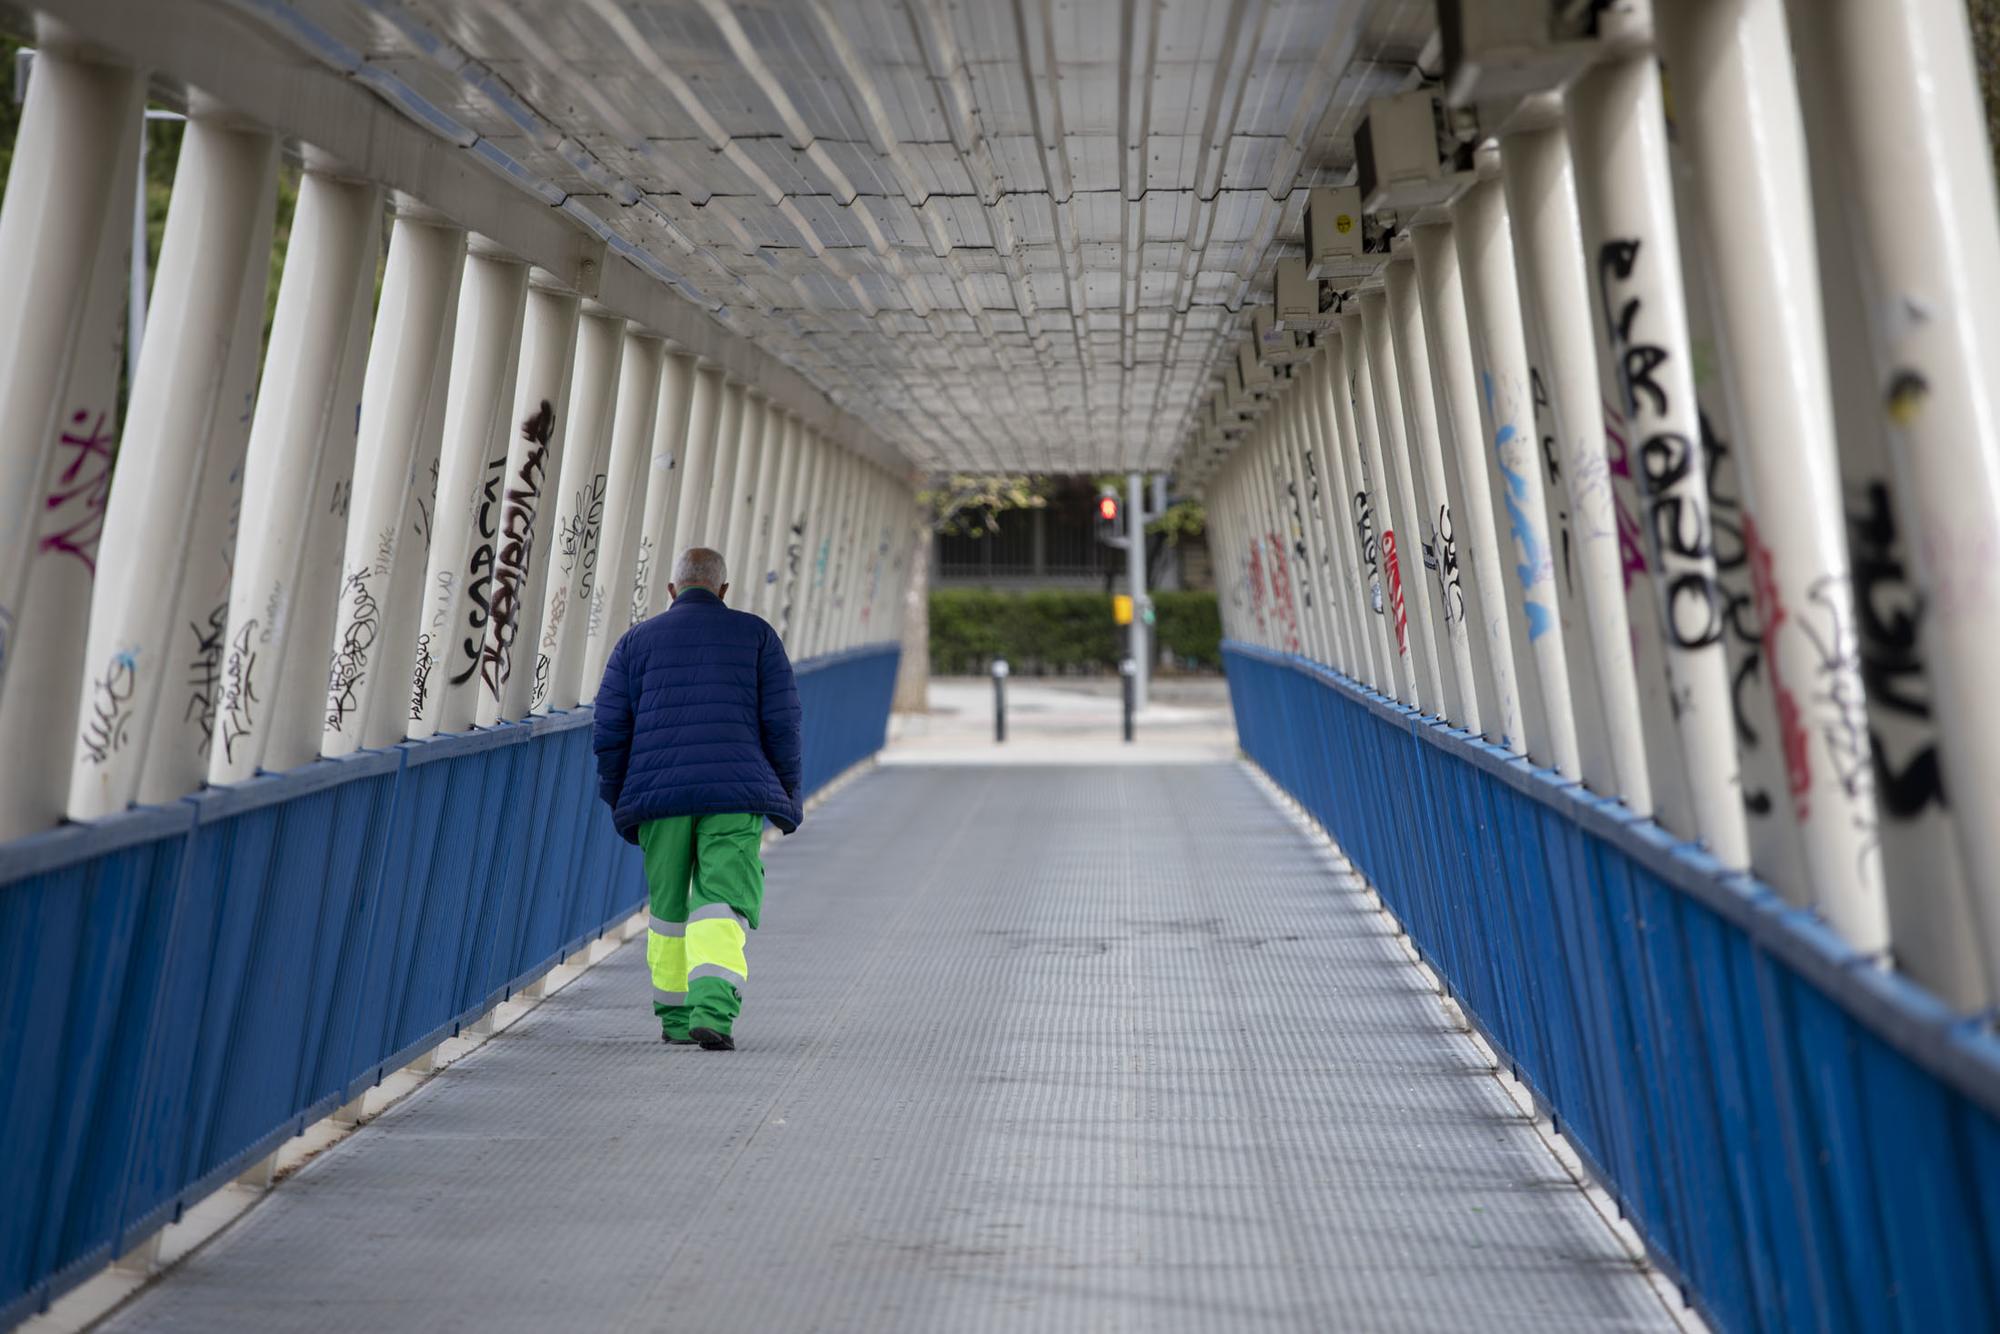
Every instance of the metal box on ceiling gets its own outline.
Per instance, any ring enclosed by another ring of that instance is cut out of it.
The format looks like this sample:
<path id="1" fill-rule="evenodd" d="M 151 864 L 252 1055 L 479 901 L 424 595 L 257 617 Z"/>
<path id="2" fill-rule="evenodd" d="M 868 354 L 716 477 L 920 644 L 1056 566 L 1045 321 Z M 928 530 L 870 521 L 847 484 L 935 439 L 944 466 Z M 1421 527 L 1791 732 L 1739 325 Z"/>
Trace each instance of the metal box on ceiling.
<path id="1" fill-rule="evenodd" d="M 1446 101 L 1452 106 L 1511 102 L 1537 93 L 1560 90 L 1597 59 L 1602 48 L 1590 32 L 1590 6 L 1555 6 L 1547 0 L 1438 0 L 1439 32 L 1445 72 L 1443 89 Z"/>
<path id="2" fill-rule="evenodd" d="M 1260 360 L 1268 366 L 1288 365 L 1303 359 L 1309 354 L 1293 331 L 1277 324 L 1272 306 L 1255 309 L 1252 320 L 1252 332 Z"/>
<path id="3" fill-rule="evenodd" d="M 1271 367 L 1261 359 L 1257 342 L 1253 336 L 1242 340 L 1238 345 L 1237 361 L 1240 379 L 1245 390 L 1254 393 L 1267 388 L 1273 383 L 1274 377 Z"/>
<path id="4" fill-rule="evenodd" d="M 1364 235 L 1360 191 L 1352 186 L 1318 187 L 1310 189 L 1305 213 L 1307 237 L 1306 277 L 1310 279 L 1357 277 L 1373 268 L 1373 261 L 1364 255 Z"/>
<path id="5" fill-rule="evenodd" d="M 1331 287 L 1307 275 L 1307 260 L 1297 258 L 1278 260 L 1275 273 L 1273 314 L 1276 327 L 1297 331 L 1327 327 L 1337 319 L 1334 310 L 1338 303 L 1337 292 Z"/>
<path id="6" fill-rule="evenodd" d="M 1444 204 L 1457 195 L 1472 178 L 1460 169 L 1461 146 L 1452 128 L 1452 115 L 1433 89 L 1420 89 L 1370 101 L 1368 114 L 1355 133 L 1357 184 L 1365 213 L 1410 212 Z"/>

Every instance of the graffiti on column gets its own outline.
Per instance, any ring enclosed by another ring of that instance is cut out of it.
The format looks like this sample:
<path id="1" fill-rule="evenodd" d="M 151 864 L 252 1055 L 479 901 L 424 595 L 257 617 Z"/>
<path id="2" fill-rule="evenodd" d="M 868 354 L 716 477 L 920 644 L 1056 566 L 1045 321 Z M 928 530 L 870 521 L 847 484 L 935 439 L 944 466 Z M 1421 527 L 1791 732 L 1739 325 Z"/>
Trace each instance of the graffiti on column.
<path id="1" fill-rule="evenodd" d="M 579 581 L 579 597 L 588 610 L 586 634 L 593 637 L 601 634 L 604 627 L 604 599 L 596 579 L 597 567 L 601 551 L 602 526 L 607 484 L 606 473 L 596 473 L 590 484 L 590 499 L 586 514 L 587 520 Z"/>
<path id="2" fill-rule="evenodd" d="M 79 410 L 72 414 L 69 427 L 59 435 L 58 449 L 70 451 L 45 501 L 45 530 L 37 550 L 73 556 L 94 576 L 97 550 L 102 535 L 116 444 L 106 425 L 106 413 Z"/>
<path id="3" fill-rule="evenodd" d="M 1265 610 L 1265 597 L 1266 577 L 1262 540 L 1253 536 L 1250 540 L 1249 560 L 1247 565 L 1248 589 L 1252 610 L 1257 620 L 1261 635 L 1268 636 L 1268 625 Z"/>
<path id="4" fill-rule="evenodd" d="M 1697 479 L 1694 444 L 1681 433 L 1660 429 L 1639 442 L 1637 479 L 1645 502 L 1644 536 L 1664 582 L 1662 603 L 1665 632 L 1674 647 L 1691 650 L 1721 643 L 1725 600 L 1712 571 L 1712 544 L 1708 508 L 1692 483 Z M 1626 419 L 1637 422 L 1642 411 L 1654 418 L 1666 418 L 1672 404 L 1656 376 L 1670 357 L 1660 345 L 1636 341 L 1633 330 L 1644 304 L 1637 294 L 1620 295 L 1621 284 L 1630 283 L 1643 242 L 1637 239 L 1613 239 L 1599 248 L 1598 282 Z M 1688 701 L 1677 698 L 1677 708 Z"/>
<path id="5" fill-rule="evenodd" d="M 1847 521 L 1861 653 L 1862 674 L 1868 699 L 1889 716 L 1909 724 L 1898 738 L 1885 738 L 1877 728 L 1871 742 L 1879 801 L 1896 818 L 1910 819 L 1932 805 L 1944 810 L 1949 804 L 1936 745 L 1929 680 L 1921 652 L 1921 631 L 1927 607 L 1908 576 L 1903 544 L 1886 484 L 1876 480 L 1849 498 Z"/>
<path id="6" fill-rule="evenodd" d="M 579 489 L 556 533 L 556 566 L 552 573 L 547 622 L 542 628 L 531 696 L 531 707 L 540 708 L 547 700 L 553 663 L 569 607 L 571 586 L 575 586 L 577 601 L 587 609 L 587 632 L 597 629 L 601 620 L 592 606 L 605 492 L 606 476 L 598 472 Z"/>
<path id="7" fill-rule="evenodd" d="M 490 620 L 491 585 L 501 522 L 501 493 L 507 460 L 504 452 L 488 460 L 483 476 L 475 529 L 478 542 L 467 569 L 467 596 L 470 602 L 468 629 L 460 647 L 464 662 L 449 680 L 455 686 L 467 683 L 479 669 L 485 628 Z M 421 689 L 417 691 L 413 716 L 419 716 L 425 698 Z M 440 593 L 448 593 L 449 574 L 440 575 Z M 427 676 L 426 665 L 419 663 L 419 676 Z M 443 626 L 433 624 L 432 633 L 442 633 Z"/>
<path id="8" fill-rule="evenodd" d="M 206 621 L 188 622 L 195 649 L 187 667 L 189 695 L 183 716 L 184 722 L 193 724 L 198 731 L 197 753 L 206 759 L 211 749 L 217 707 L 220 695 L 228 610 L 227 598 L 210 608 Z"/>
<path id="9" fill-rule="evenodd" d="M 1635 580 L 1643 578 L 1647 569 L 1642 532 L 1636 515 L 1617 486 L 1612 485 L 1612 494 L 1620 553 L 1623 587 L 1629 592 Z M 1604 427 L 1606 443 L 1606 470 L 1609 478 L 1619 479 L 1636 489 L 1630 465 L 1630 449 L 1624 413 L 1608 400 L 1604 405 Z"/>
<path id="10" fill-rule="evenodd" d="M 653 544 L 651 536 L 641 536 L 636 554 L 631 609 L 627 627 L 639 623 L 650 611 L 650 591 Z"/>
<path id="11" fill-rule="evenodd" d="M 1313 514 L 1320 515 L 1321 491 L 1315 455 L 1311 448 L 1304 450 L 1307 487 L 1307 502 Z M 1332 541 L 1327 540 L 1327 533 L 1322 529 L 1321 538 L 1320 564 L 1324 588 L 1334 589 Z M 1337 611 L 1339 603 L 1335 600 L 1332 607 Z"/>
<path id="12" fill-rule="evenodd" d="M 1384 600 L 1380 568 L 1380 555 L 1371 497 L 1366 490 L 1358 490 L 1352 496 L 1352 510 L 1358 543 L 1366 566 L 1370 610 L 1376 614 L 1383 614 Z"/>
<path id="13" fill-rule="evenodd" d="M 366 566 L 349 573 L 340 591 L 344 625 L 329 667 L 326 728 L 338 731 L 358 703 L 356 693 L 364 680 L 368 655 L 378 635 L 380 610 L 372 585 L 375 572 Z"/>
<path id="14" fill-rule="evenodd" d="M 1531 396 L 1544 468 L 1547 501 L 1555 523 L 1554 543 L 1559 557 L 1564 590 L 1573 594 L 1576 590 L 1572 558 L 1571 518 L 1567 490 L 1563 483 L 1551 401 L 1538 368 L 1530 365 Z"/>
<path id="15" fill-rule="evenodd" d="M 1407 612 L 1400 574 L 1396 537 L 1394 529 L 1385 529 L 1381 538 L 1382 558 L 1387 581 L 1399 655 L 1407 656 L 1409 651 L 1407 636 Z"/>
<path id="16" fill-rule="evenodd" d="M 1291 501 L 1291 551 L 1299 566 L 1307 575 L 1299 585 L 1299 593 L 1303 606 L 1308 609 L 1313 607 L 1313 581 L 1310 577 L 1311 564 L 1309 549 L 1305 539 L 1305 523 L 1297 479 L 1281 478 L 1285 493 Z"/>
<path id="17" fill-rule="evenodd" d="M 427 554 L 432 538 L 433 522 L 441 467 L 440 460 L 433 458 L 429 466 L 429 482 L 427 490 L 414 498 L 416 514 L 412 524 L 412 531 L 422 544 L 422 548 Z"/>
<path id="18" fill-rule="evenodd" d="M 1551 553 L 1543 549 L 1527 507 L 1530 497 L 1529 475 L 1521 470 L 1518 443 L 1520 432 L 1514 420 L 1516 406 L 1502 397 L 1499 383 L 1489 370 L 1482 373 L 1482 388 L 1495 429 L 1494 447 L 1503 482 L 1503 502 L 1507 512 L 1515 562 L 1514 569 L 1521 588 L 1529 640 L 1538 640 L 1551 629 L 1556 618 L 1548 605 L 1534 592 L 1553 576 Z"/>
<path id="19" fill-rule="evenodd" d="M 789 633 L 796 600 L 804 550 L 804 535 L 807 523 L 807 516 L 803 512 L 789 527 L 790 538 L 785 551 L 786 582 L 778 627 L 781 637 Z"/>
<path id="20" fill-rule="evenodd" d="M 262 702 L 256 694 L 254 672 L 257 660 L 256 649 L 260 627 L 258 619 L 250 618 L 238 629 L 228 646 L 225 661 L 222 701 L 218 708 L 225 760 L 234 760 L 234 746 L 255 729 L 255 706 Z"/>
<path id="21" fill-rule="evenodd" d="M 522 437 L 535 445 L 524 456 L 516 476 L 506 492 L 499 543 L 493 558 L 492 590 L 488 612 L 492 627 L 479 648 L 479 663 L 482 682 L 494 698 L 500 698 L 511 675 L 513 645 L 519 632 L 522 614 L 520 598 L 532 564 L 535 525 L 554 422 L 553 406 L 544 398 L 537 413 L 522 422 Z"/>
<path id="22" fill-rule="evenodd" d="M 1759 616 L 1750 542 L 1755 539 L 1734 481 L 1733 446 L 1718 434 L 1705 410 L 1701 422 L 1716 569 L 1725 598 L 1724 630 L 1731 660 L 1731 700 L 1739 750 L 1747 755 L 1760 751 L 1765 739 L 1759 731 L 1755 692 L 1765 688 L 1766 629 Z M 1788 767 L 1795 752 L 1804 763 L 1804 732 L 1799 728 L 1797 703 L 1791 692 L 1779 685 L 1774 698 L 1779 726 L 1787 728 L 1782 746 Z M 1747 812 L 1762 818 L 1773 810 L 1773 797 L 1755 777 L 1758 765 L 1747 763 L 1742 766 L 1743 799 Z M 1775 590 L 1770 604 L 1776 606 Z"/>
<path id="23" fill-rule="evenodd" d="M 131 702 L 136 692 L 137 680 L 136 652 L 126 649 L 114 655 L 104 672 L 91 681 L 86 701 L 86 714 L 81 739 L 84 757 L 91 763 L 102 764 L 128 743 L 132 713 Z"/>
<path id="24" fill-rule="evenodd" d="M 1300 646 L 1297 612 L 1285 544 L 1275 532 L 1267 532 L 1266 539 L 1269 556 L 1266 566 L 1270 580 L 1270 597 L 1284 635 L 1284 644 L 1288 651 L 1297 652 Z"/>
<path id="25" fill-rule="evenodd" d="M 1436 575 L 1440 591 L 1444 616 L 1447 622 L 1464 623 L 1465 614 L 1459 562 L 1449 504 L 1440 503 L 1434 530 L 1436 537 Z"/>

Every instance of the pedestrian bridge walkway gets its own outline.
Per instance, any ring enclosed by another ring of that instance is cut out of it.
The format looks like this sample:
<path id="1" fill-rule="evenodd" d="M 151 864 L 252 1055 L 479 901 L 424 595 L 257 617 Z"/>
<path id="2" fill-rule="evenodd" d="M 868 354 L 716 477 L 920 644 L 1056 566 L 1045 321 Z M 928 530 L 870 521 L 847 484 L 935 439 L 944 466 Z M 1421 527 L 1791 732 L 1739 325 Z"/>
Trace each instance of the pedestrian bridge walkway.
<path id="1" fill-rule="evenodd" d="M 1297 827 L 1243 766 L 1213 763 L 1138 767 L 884 767 L 838 791 L 796 836 L 770 847 L 767 923 L 752 939 L 752 983 L 733 1056 L 662 1046 L 654 1035 L 641 947 L 635 942 L 313 1163 L 110 1323 L 116 1331 L 368 1329 L 1022 1330 L 1673 1329 L 1653 1283 L 1513 1103 L 1358 881 Z"/>

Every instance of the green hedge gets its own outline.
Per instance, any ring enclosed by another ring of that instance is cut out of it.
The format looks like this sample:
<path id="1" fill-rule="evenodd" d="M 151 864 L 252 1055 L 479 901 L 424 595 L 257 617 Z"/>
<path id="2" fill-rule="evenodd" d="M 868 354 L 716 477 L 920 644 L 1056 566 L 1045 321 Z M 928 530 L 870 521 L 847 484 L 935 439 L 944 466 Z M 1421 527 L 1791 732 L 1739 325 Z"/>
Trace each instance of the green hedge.
<path id="1" fill-rule="evenodd" d="M 1015 592 L 970 588 L 934 589 L 930 596 L 930 647 L 933 672 L 942 675 L 986 674 L 994 657 L 1005 657 L 1015 671 L 1030 674 L 1075 674 L 1113 671 L 1124 652 L 1124 634 L 1112 621 L 1111 598 L 1103 594 L 1070 590 Z M 1176 665 L 1192 670 L 1220 669 L 1220 618 L 1214 593 L 1185 591 L 1154 594 L 1156 629 L 1161 646 Z"/>

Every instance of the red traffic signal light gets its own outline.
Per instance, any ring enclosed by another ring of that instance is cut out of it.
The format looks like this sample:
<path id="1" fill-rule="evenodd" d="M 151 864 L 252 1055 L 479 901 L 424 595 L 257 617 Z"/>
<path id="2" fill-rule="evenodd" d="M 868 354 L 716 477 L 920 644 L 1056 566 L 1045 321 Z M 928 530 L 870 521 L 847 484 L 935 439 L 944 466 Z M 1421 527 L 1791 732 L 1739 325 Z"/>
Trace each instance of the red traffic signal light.
<path id="1" fill-rule="evenodd" d="M 1118 515 L 1118 498 L 1114 495 L 1105 492 L 1098 499 L 1098 513 L 1100 518 L 1107 522 L 1116 522 Z"/>

